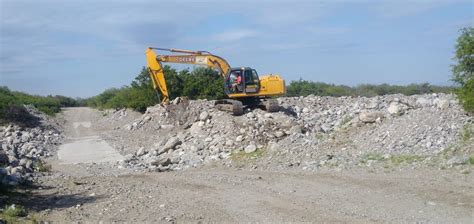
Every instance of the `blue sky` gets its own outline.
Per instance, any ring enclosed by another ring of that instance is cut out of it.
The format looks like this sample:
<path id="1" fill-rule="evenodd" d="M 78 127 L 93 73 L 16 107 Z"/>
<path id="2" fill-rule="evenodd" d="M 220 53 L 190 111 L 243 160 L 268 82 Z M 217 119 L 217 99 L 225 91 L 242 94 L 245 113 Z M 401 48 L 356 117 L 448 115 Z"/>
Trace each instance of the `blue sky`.
<path id="1" fill-rule="evenodd" d="M 149 46 L 209 51 L 227 59 L 233 67 L 246 66 L 255 68 L 261 74 L 278 73 L 288 81 L 302 79 L 349 85 L 372 83 L 408 84 L 426 82 L 445 85 L 450 84 L 449 80 L 455 41 L 460 28 L 474 25 L 474 1 L 438 0 L 416 0 L 286 1 L 231 1 L 223 0 L 193 1 L 189 0 L 167 1 L 148 0 L 110 1 L 87 0 L 83 1 L 42 1 L 0 0 L 0 85 L 34 94 L 55 94 L 79 97 L 93 96 L 108 88 L 128 85 L 145 64 L 144 50 Z M 180 69 L 184 66 L 173 66 Z"/>

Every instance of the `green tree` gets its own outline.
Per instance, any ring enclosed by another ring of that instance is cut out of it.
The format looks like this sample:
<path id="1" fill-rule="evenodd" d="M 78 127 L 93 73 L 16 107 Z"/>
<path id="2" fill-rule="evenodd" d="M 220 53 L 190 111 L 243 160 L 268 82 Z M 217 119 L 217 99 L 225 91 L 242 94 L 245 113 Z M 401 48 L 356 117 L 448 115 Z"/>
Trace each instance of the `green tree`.
<path id="1" fill-rule="evenodd" d="M 458 92 L 458 97 L 461 103 L 464 107 L 466 111 L 470 113 L 474 113 L 474 47 L 474 28 L 470 27 L 461 30 L 461 34 L 458 38 L 456 44 L 456 51 L 454 59 L 456 64 L 452 66 L 452 70 L 453 74 L 452 80 L 459 84 L 460 88 Z"/>
<path id="2" fill-rule="evenodd" d="M 456 62 L 456 64 L 452 66 L 453 78 L 454 81 L 462 85 L 463 85 L 469 80 L 474 78 L 474 28 L 470 27 L 471 28 L 465 28 L 461 30 L 461 35 L 458 37 L 456 45 L 456 51 L 454 59 Z"/>

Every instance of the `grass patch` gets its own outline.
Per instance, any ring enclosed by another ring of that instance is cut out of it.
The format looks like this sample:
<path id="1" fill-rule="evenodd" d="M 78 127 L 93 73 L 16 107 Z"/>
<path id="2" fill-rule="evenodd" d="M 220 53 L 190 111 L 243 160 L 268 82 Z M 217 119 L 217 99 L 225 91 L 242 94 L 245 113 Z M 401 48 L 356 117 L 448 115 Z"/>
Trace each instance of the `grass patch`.
<path id="1" fill-rule="evenodd" d="M 404 163 L 409 164 L 416 162 L 421 161 L 425 158 L 424 157 L 416 155 L 395 155 L 389 158 L 389 159 L 392 163 L 397 165 L 400 164 Z"/>
<path id="2" fill-rule="evenodd" d="M 474 165 L 474 155 L 471 155 L 469 158 L 468 162 L 470 165 Z"/>
<path id="3" fill-rule="evenodd" d="M 367 154 L 364 156 L 365 160 L 377 160 L 375 161 L 383 160 L 384 158 L 382 154 L 378 153 L 371 153 Z"/>
<path id="4" fill-rule="evenodd" d="M 469 141 L 470 140 L 474 137 L 474 125 L 470 124 L 466 124 L 461 131 L 460 137 L 462 142 L 464 143 Z"/>
<path id="5" fill-rule="evenodd" d="M 387 157 L 386 157 L 380 153 L 368 153 L 364 155 L 363 155 L 360 161 L 362 163 L 366 163 L 370 160 L 375 161 L 389 162 L 389 163 L 394 165 L 407 164 L 411 164 L 415 162 L 421 161 L 425 159 L 425 157 L 416 155 L 411 155 L 407 154 L 403 155 L 391 155 Z M 385 168 L 390 167 L 388 166 L 390 165 L 386 164 L 384 166 Z"/>
<path id="6" fill-rule="evenodd" d="M 323 140 L 325 136 L 323 133 L 318 132 L 318 133 L 315 134 L 315 139 L 319 140 Z"/>
<path id="7" fill-rule="evenodd" d="M 38 172 L 51 172 L 52 170 L 52 166 L 49 164 L 48 164 L 42 160 L 37 160 L 39 161 L 36 161 L 33 165 L 34 170 Z"/>
<path id="8" fill-rule="evenodd" d="M 364 155 L 363 155 L 360 161 L 362 163 L 366 163 L 370 160 L 376 161 L 380 161 L 384 160 L 384 158 L 382 154 L 378 153 L 368 153 Z"/>
<path id="9" fill-rule="evenodd" d="M 26 217 L 28 213 L 27 212 L 25 208 L 22 206 L 13 204 L 9 206 L 7 205 L 5 206 L 2 212 L 0 212 L 0 220 L 2 220 L 6 223 L 25 223 L 23 219 L 22 221 L 22 217 Z"/>
<path id="10" fill-rule="evenodd" d="M 0 223 L 15 224 L 19 224 L 30 223 L 32 224 L 43 223 L 39 218 L 37 214 L 33 213 L 29 214 L 29 212 L 23 206 L 17 205 L 13 205 L 9 206 L 5 206 L 3 210 L 3 211 L 0 212 Z"/>
<path id="11" fill-rule="evenodd" d="M 23 206 L 17 205 L 12 204 L 11 206 L 5 206 L 4 211 L 3 209 L 2 215 L 10 217 L 23 217 L 27 215 L 27 211 L 26 210 Z"/>

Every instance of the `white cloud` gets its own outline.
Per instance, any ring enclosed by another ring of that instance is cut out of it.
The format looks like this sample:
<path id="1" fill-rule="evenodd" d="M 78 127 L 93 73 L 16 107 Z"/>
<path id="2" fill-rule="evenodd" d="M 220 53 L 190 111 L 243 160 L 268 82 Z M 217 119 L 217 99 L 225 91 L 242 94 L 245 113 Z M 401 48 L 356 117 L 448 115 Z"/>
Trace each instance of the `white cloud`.
<path id="1" fill-rule="evenodd" d="M 218 41 L 225 42 L 238 41 L 247 38 L 253 37 L 258 35 L 258 33 L 256 30 L 246 29 L 238 29 L 234 30 L 231 30 L 219 33 L 213 36 L 211 39 Z"/>
<path id="2" fill-rule="evenodd" d="M 384 0 L 373 3 L 371 9 L 375 11 L 377 15 L 383 18 L 395 18 L 407 16 L 418 15 L 416 14 L 427 12 L 434 9 L 439 8 L 456 3 L 469 2 L 473 2 L 468 0 Z"/>

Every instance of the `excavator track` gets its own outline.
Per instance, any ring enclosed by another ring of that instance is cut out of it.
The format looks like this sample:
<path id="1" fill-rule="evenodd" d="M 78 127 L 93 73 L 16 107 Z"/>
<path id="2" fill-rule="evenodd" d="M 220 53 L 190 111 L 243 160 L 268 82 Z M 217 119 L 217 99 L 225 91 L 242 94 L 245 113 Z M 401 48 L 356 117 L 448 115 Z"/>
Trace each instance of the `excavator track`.
<path id="1" fill-rule="evenodd" d="M 225 111 L 232 112 L 233 115 L 238 116 L 242 115 L 243 113 L 243 105 L 241 101 L 229 99 L 225 99 L 221 100 L 217 100 L 215 103 L 215 107 L 219 110 Z"/>
<path id="2" fill-rule="evenodd" d="M 229 99 L 225 99 L 221 100 L 218 100 L 215 102 L 215 106 L 218 110 L 230 112 L 235 116 L 238 116 L 243 114 L 244 107 L 245 108 L 260 108 L 269 112 L 278 112 L 280 109 L 278 102 L 276 99 L 248 99 L 244 101 L 243 102 L 239 100 Z"/>

